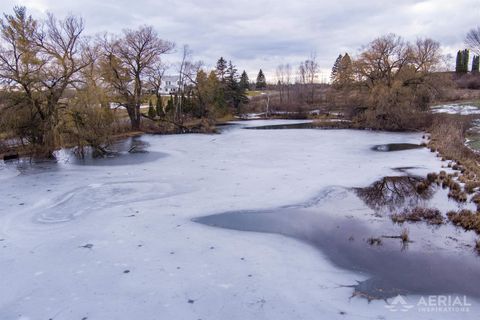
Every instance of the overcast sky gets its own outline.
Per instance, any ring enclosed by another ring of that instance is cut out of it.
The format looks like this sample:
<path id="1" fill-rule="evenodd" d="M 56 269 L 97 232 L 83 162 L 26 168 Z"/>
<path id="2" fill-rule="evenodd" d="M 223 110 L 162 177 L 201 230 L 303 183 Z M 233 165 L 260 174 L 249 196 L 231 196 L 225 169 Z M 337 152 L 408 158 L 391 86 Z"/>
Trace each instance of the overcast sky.
<path id="1" fill-rule="evenodd" d="M 332 65 L 339 53 L 346 52 L 355 55 L 360 47 L 380 35 L 393 32 L 411 41 L 417 37 L 431 37 L 441 43 L 445 53 L 453 53 L 464 47 L 463 40 L 468 30 L 480 24 L 480 0 L 401 0 L 397 1 L 377 0 L 289 0 L 243 0 L 229 1 L 207 0 L 21 0 L 0 0 L 0 11 L 9 13 L 16 4 L 26 6 L 34 17 L 41 18 L 49 11 L 60 17 L 70 13 L 83 16 L 86 23 L 86 34 L 93 34 L 105 31 L 116 33 L 124 29 L 146 24 L 155 26 L 161 37 L 175 42 L 179 48 L 188 43 L 193 51 L 195 60 L 203 60 L 207 66 L 213 66 L 218 57 L 222 56 L 233 61 L 240 70 L 246 69 L 251 77 L 255 77 L 260 67 L 272 78 L 276 65 L 289 62 L 295 66 L 315 51 L 323 73 L 323 78 L 327 78 Z M 176 59 L 173 55 L 168 59 Z"/>

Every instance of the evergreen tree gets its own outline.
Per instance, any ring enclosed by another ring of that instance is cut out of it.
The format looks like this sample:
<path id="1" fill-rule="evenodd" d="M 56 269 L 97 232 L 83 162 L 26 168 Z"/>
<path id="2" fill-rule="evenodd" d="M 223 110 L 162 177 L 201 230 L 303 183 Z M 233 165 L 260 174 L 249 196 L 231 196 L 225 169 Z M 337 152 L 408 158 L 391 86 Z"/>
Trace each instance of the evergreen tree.
<path id="1" fill-rule="evenodd" d="M 479 73 L 480 69 L 480 56 L 477 55 L 473 57 L 472 66 L 472 73 Z"/>
<path id="2" fill-rule="evenodd" d="M 226 72 L 226 82 L 228 86 L 232 86 L 233 87 L 237 85 L 238 83 L 238 76 L 236 67 L 233 65 L 231 61 L 230 62 L 229 60 L 228 65 Z"/>
<path id="3" fill-rule="evenodd" d="M 469 51 L 468 49 L 464 49 L 457 52 L 456 65 L 456 72 L 459 73 L 468 73 L 469 65 Z"/>
<path id="4" fill-rule="evenodd" d="M 163 103 L 162 98 L 160 95 L 157 97 L 156 104 L 156 112 L 157 116 L 162 117 L 166 116 L 165 115 L 163 108 Z"/>
<path id="5" fill-rule="evenodd" d="M 241 103 L 246 103 L 249 101 L 245 95 L 245 89 L 240 86 L 238 79 L 237 70 L 230 60 L 229 62 L 226 74 L 226 82 L 225 99 L 237 112 Z"/>
<path id="6" fill-rule="evenodd" d="M 261 68 L 257 76 L 256 83 L 256 89 L 258 90 L 262 90 L 266 89 L 267 85 L 266 80 L 266 78 L 262 70 Z"/>
<path id="7" fill-rule="evenodd" d="M 339 69 L 339 74 L 340 84 L 343 86 L 350 84 L 353 80 L 353 74 L 352 61 L 348 53 L 344 53 L 346 54 L 342 57 Z"/>
<path id="8" fill-rule="evenodd" d="M 332 68 L 331 77 L 331 81 L 332 83 L 336 83 L 338 80 L 338 74 L 340 67 L 341 62 L 343 57 L 342 54 L 339 54 L 339 55 L 335 61 L 335 62 Z"/>
<path id="9" fill-rule="evenodd" d="M 168 101 L 167 102 L 166 110 L 166 114 L 171 114 L 173 112 L 174 108 L 174 103 L 172 95 L 170 95 L 170 97 Z"/>
<path id="10" fill-rule="evenodd" d="M 456 58 L 456 63 L 455 72 L 458 73 L 462 73 L 462 63 L 463 59 L 462 57 L 463 51 L 458 50 Z"/>
<path id="11" fill-rule="evenodd" d="M 206 85 L 207 97 L 211 106 L 213 106 L 212 110 L 221 115 L 224 115 L 226 112 L 226 104 L 222 88 L 221 89 L 221 84 L 215 71 L 211 71 L 207 79 Z"/>
<path id="12" fill-rule="evenodd" d="M 470 50 L 466 49 L 463 51 L 462 60 L 462 72 L 464 73 L 468 73 L 469 59 L 469 51 Z"/>
<path id="13" fill-rule="evenodd" d="M 156 116 L 156 112 L 154 108 L 151 100 L 149 100 L 148 116 L 151 118 L 155 118 Z"/>
<path id="14" fill-rule="evenodd" d="M 244 70 L 241 75 L 240 81 L 239 85 L 241 89 L 245 91 L 250 89 L 249 79 L 247 74 L 245 70 Z"/>
<path id="15" fill-rule="evenodd" d="M 332 83 L 336 88 L 341 88 L 353 82 L 353 72 L 352 61 L 348 53 L 343 54 L 338 56 L 332 69 Z"/>
<path id="16" fill-rule="evenodd" d="M 220 58 L 217 62 L 216 68 L 216 72 L 218 79 L 222 82 L 224 82 L 228 66 L 227 65 L 227 61 L 222 57 L 220 57 Z"/>

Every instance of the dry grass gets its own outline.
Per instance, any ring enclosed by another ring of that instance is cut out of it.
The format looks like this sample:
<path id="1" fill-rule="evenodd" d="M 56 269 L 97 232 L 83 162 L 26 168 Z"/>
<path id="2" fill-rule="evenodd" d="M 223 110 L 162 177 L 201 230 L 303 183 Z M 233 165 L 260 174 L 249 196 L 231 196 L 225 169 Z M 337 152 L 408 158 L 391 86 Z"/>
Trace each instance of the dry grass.
<path id="1" fill-rule="evenodd" d="M 405 243 L 411 242 L 409 236 L 409 230 L 406 228 L 404 228 L 401 233 L 400 236 L 400 240 L 401 238 L 402 243 L 407 244 Z"/>
<path id="2" fill-rule="evenodd" d="M 471 199 L 472 202 L 478 205 L 480 205 L 480 193 L 478 193 L 474 195 Z"/>
<path id="3" fill-rule="evenodd" d="M 441 213 L 438 209 L 432 208 L 428 208 L 416 207 L 408 211 L 407 209 L 400 213 L 395 214 L 391 215 L 391 220 L 395 223 L 401 224 L 405 222 L 425 222 L 432 225 L 439 225 L 444 223 L 444 219 Z"/>
<path id="4" fill-rule="evenodd" d="M 480 160 L 480 156 L 464 145 L 466 133 L 476 116 L 444 115 L 437 114 L 430 129 L 431 139 L 428 145 L 433 152 L 437 151 L 446 159 L 454 159 L 456 163 L 452 165 L 452 169 L 459 170 L 462 174 L 459 178 L 459 182 L 468 183 L 465 192 L 471 192 L 476 188 L 480 186 L 480 182 L 477 177 L 480 177 L 480 167 L 478 164 Z"/>
<path id="5" fill-rule="evenodd" d="M 476 181 L 469 181 L 465 183 L 465 191 L 469 194 L 471 194 L 475 192 L 478 187 L 480 187 L 480 182 Z"/>
<path id="6" fill-rule="evenodd" d="M 450 221 L 455 225 L 461 227 L 466 230 L 472 230 L 479 234 L 480 234 L 480 214 L 477 212 L 473 212 L 469 210 L 464 209 L 457 212 L 453 211 L 448 212 L 447 215 Z"/>

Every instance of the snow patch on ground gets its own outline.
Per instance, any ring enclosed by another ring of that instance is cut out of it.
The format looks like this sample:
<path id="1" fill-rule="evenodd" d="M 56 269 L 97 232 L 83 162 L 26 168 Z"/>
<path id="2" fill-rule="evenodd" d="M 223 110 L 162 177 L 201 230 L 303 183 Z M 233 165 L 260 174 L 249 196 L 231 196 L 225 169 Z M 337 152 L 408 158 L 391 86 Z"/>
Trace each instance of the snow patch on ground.
<path id="1" fill-rule="evenodd" d="M 449 104 L 447 105 L 441 105 L 432 107 L 431 109 L 433 113 L 439 113 L 456 114 L 465 115 L 480 114 L 480 108 L 477 106 L 471 105 L 453 104 Z"/>

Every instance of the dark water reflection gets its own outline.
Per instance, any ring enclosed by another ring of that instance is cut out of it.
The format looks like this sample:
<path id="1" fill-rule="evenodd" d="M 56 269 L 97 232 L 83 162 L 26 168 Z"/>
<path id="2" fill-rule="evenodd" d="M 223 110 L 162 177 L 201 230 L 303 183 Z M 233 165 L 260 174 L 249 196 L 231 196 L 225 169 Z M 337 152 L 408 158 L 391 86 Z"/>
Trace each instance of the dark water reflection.
<path id="1" fill-rule="evenodd" d="M 380 236 L 383 229 L 374 228 L 370 225 L 352 217 L 333 216 L 314 207 L 292 206 L 268 210 L 227 212 L 194 219 L 195 222 L 215 227 L 244 231 L 279 234 L 306 242 L 319 250 L 332 262 L 340 268 L 366 274 L 369 278 L 365 281 L 353 284 L 354 295 L 359 295 L 372 299 L 384 299 L 401 294 L 422 294 L 426 295 L 455 294 L 462 294 L 480 298 L 480 264 L 476 256 L 472 254 L 461 256 L 441 251 L 429 252 L 420 252 L 408 249 L 403 251 L 400 239 L 384 239 L 382 246 L 370 246 L 366 240 L 373 235 Z M 391 226 L 390 221 L 384 221 L 385 225 Z"/>
<path id="2" fill-rule="evenodd" d="M 377 145 L 371 148 L 375 151 L 386 152 L 399 151 L 417 149 L 425 147 L 423 146 L 418 144 L 404 143 L 393 143 L 389 144 Z"/>
<path id="3" fill-rule="evenodd" d="M 91 149 L 88 152 L 84 158 L 76 156 L 71 151 L 67 161 L 76 165 L 99 166 L 133 165 L 136 165 L 148 162 L 154 161 L 167 155 L 159 152 L 151 152 L 147 150 L 149 145 L 138 137 L 133 137 L 118 141 L 111 145 L 108 149 L 110 153 L 103 157 L 93 157 Z"/>
<path id="4" fill-rule="evenodd" d="M 86 146 L 85 151 L 83 158 L 79 155 L 75 148 L 63 149 L 55 153 L 55 159 L 38 159 L 30 157 L 22 157 L 18 159 L 3 162 L 3 166 L 8 167 L 13 167 L 23 174 L 30 174 L 39 172 L 60 170 L 63 164 L 68 164 L 90 166 L 107 166 L 136 165 L 154 161 L 167 155 L 160 152 L 151 152 L 147 150 L 149 145 L 138 137 L 131 137 L 125 139 L 119 140 L 111 144 L 108 148 L 109 153 L 103 157 L 94 157 L 92 149 Z"/>
<path id="5" fill-rule="evenodd" d="M 317 129 L 321 126 L 313 122 L 306 122 L 304 123 L 284 124 L 268 125 L 245 127 L 245 129 L 258 130 L 266 130 L 285 129 Z"/>

